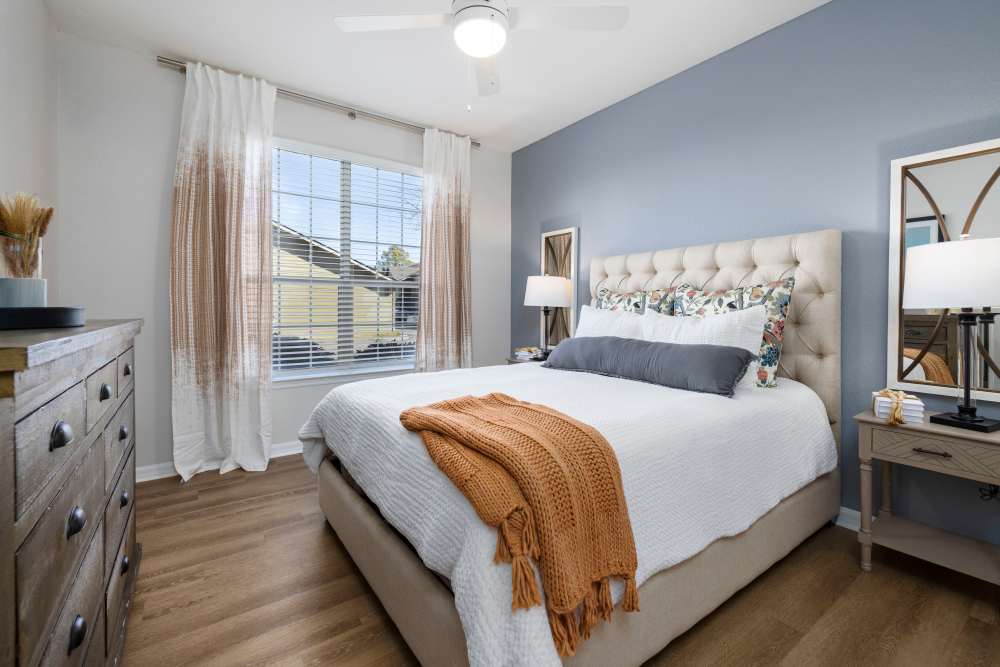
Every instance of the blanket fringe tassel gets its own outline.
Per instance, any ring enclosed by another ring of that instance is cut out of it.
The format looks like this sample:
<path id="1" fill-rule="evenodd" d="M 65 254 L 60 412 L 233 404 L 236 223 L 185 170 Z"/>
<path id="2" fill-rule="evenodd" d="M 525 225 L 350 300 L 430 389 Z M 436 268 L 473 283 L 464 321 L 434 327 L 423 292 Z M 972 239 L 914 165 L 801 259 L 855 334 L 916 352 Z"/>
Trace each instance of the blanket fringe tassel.
<path id="1" fill-rule="evenodd" d="M 510 563 L 512 567 L 512 610 L 525 609 L 541 604 L 541 595 L 537 584 L 534 569 L 528 557 L 538 559 L 540 554 L 533 523 L 526 509 L 517 509 L 500 523 L 497 533 L 497 543 L 494 561 L 498 563 Z M 581 640 L 589 639 L 592 630 L 600 620 L 611 621 L 613 607 L 609 577 L 592 582 L 591 588 L 577 608 L 569 612 L 558 612 L 548 609 L 547 613 L 552 636 L 560 656 L 573 656 Z M 637 588 L 633 577 L 626 576 L 622 610 L 628 612 L 639 611 Z"/>

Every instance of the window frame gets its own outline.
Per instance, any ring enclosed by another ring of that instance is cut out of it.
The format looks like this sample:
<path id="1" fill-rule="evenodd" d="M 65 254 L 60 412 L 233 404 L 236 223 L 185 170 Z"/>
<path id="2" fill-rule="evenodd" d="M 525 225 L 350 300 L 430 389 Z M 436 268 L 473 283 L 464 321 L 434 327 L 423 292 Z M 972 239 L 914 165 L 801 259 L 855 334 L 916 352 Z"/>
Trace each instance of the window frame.
<path id="1" fill-rule="evenodd" d="M 415 370 L 415 361 L 401 361 L 397 364 L 375 365 L 371 368 L 355 367 L 339 369 L 335 367 L 313 368 L 298 370 L 274 370 L 272 361 L 272 383 L 293 386 L 306 386 L 338 381 L 347 382 L 365 376 L 389 376 L 410 373 Z M 397 172 L 423 179 L 423 170 L 420 166 L 314 143 L 274 136 L 272 140 L 272 156 L 274 149 L 283 150 L 379 169 Z M 270 188 L 273 197 L 274 187 L 273 183 Z M 423 233 L 421 223 L 421 239 Z"/>

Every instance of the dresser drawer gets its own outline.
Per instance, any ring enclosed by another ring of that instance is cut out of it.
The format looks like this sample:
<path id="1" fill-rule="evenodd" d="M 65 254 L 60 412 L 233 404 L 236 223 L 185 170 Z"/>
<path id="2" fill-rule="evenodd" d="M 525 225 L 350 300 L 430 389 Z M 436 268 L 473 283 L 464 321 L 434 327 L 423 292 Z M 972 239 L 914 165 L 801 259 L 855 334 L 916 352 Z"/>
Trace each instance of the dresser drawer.
<path id="1" fill-rule="evenodd" d="M 115 361 L 112 361 L 87 377 L 86 382 L 86 396 L 87 400 L 86 413 L 87 432 L 95 426 L 114 403 L 117 395 L 116 385 L 117 379 L 117 366 Z"/>
<path id="2" fill-rule="evenodd" d="M 75 578 L 62 610 L 53 628 L 48 647 L 41 661 L 42 666 L 71 666 L 82 665 L 88 650 L 88 643 L 92 645 L 97 634 L 98 618 L 101 614 L 102 607 L 103 573 L 103 548 L 98 534 L 92 541 L 85 558 Z M 103 650 L 103 632 L 100 637 Z"/>
<path id="3" fill-rule="evenodd" d="M 105 579 L 109 573 L 119 545 L 121 541 L 122 534 L 133 506 L 135 473 L 135 454 L 133 449 L 114 489 L 111 493 L 104 515 L 105 571 Z"/>
<path id="4" fill-rule="evenodd" d="M 134 348 L 130 348 L 120 355 L 117 360 L 117 387 L 119 396 L 124 395 L 133 385 L 135 374 Z"/>
<path id="5" fill-rule="evenodd" d="M 94 533 L 93 527 L 100 521 L 104 507 L 104 464 L 103 449 L 98 441 L 90 450 L 56 496 L 52 504 L 41 517 L 16 554 L 16 576 L 19 644 L 22 655 L 33 655 L 36 651 L 49 622 L 55 614 L 59 602 L 84 551 L 90 546 L 89 539 Z M 103 552 L 98 557 L 103 571 Z M 103 539 L 97 539 L 98 544 L 103 548 Z"/>
<path id="6" fill-rule="evenodd" d="M 106 461 L 105 480 L 109 487 L 114 481 L 116 472 L 118 468 L 134 439 L 134 395 L 129 395 L 107 426 L 103 435 Z"/>
<path id="7" fill-rule="evenodd" d="M 126 525 L 125 534 L 117 551 L 105 599 L 105 613 L 107 632 L 107 654 L 112 656 L 117 648 L 117 639 L 127 618 L 126 605 L 130 605 L 130 601 L 125 596 L 132 573 L 132 561 L 135 556 L 135 514 L 133 510 Z"/>
<path id="8" fill-rule="evenodd" d="M 94 625 L 93 632 L 88 632 L 89 636 L 89 644 L 85 658 L 83 663 L 84 667 L 104 667 L 105 663 L 105 617 L 103 605 L 99 604 L 98 609 L 98 618 Z"/>
<path id="9" fill-rule="evenodd" d="M 16 424 L 15 429 L 15 492 L 17 517 L 21 514 L 62 467 L 84 441 L 86 433 L 86 403 L 84 382 L 80 382 Z"/>
<path id="10" fill-rule="evenodd" d="M 1000 446 L 995 446 L 937 436 L 883 428 L 874 428 L 872 432 L 872 451 L 875 456 L 918 467 L 1000 484 Z"/>

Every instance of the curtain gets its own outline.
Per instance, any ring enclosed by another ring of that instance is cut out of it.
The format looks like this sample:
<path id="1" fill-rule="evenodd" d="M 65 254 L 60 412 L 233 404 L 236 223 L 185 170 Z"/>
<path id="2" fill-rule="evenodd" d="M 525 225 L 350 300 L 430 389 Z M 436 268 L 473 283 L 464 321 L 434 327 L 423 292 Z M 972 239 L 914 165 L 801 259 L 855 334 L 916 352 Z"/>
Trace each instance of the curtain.
<path id="1" fill-rule="evenodd" d="M 271 361 L 271 251 L 270 212 L 271 146 L 276 89 L 263 81 L 220 71 L 199 64 L 188 64 L 180 136 L 174 177 L 170 275 L 173 445 L 175 468 L 185 481 L 201 470 L 217 467 L 223 473 L 236 469 L 266 470 L 271 443 L 270 389 Z"/>
<path id="2" fill-rule="evenodd" d="M 423 150 L 423 220 L 421 240 L 420 302 L 416 349 L 416 370 L 431 371 L 471 366 L 470 278 L 469 247 L 471 170 L 470 161 L 471 143 L 469 137 L 461 137 L 442 131 L 430 129 L 425 132 Z"/>

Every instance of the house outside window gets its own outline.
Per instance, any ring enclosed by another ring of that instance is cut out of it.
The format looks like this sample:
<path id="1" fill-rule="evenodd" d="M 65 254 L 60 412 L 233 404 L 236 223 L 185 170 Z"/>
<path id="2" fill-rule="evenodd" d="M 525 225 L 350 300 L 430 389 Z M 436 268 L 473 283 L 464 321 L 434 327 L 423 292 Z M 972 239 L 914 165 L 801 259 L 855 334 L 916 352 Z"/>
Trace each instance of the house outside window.
<path id="1" fill-rule="evenodd" d="M 307 144 L 276 139 L 272 162 L 273 315 L 272 360 L 275 379 L 413 369 L 419 300 L 420 243 L 422 208 L 422 176 L 419 168 Z"/>

